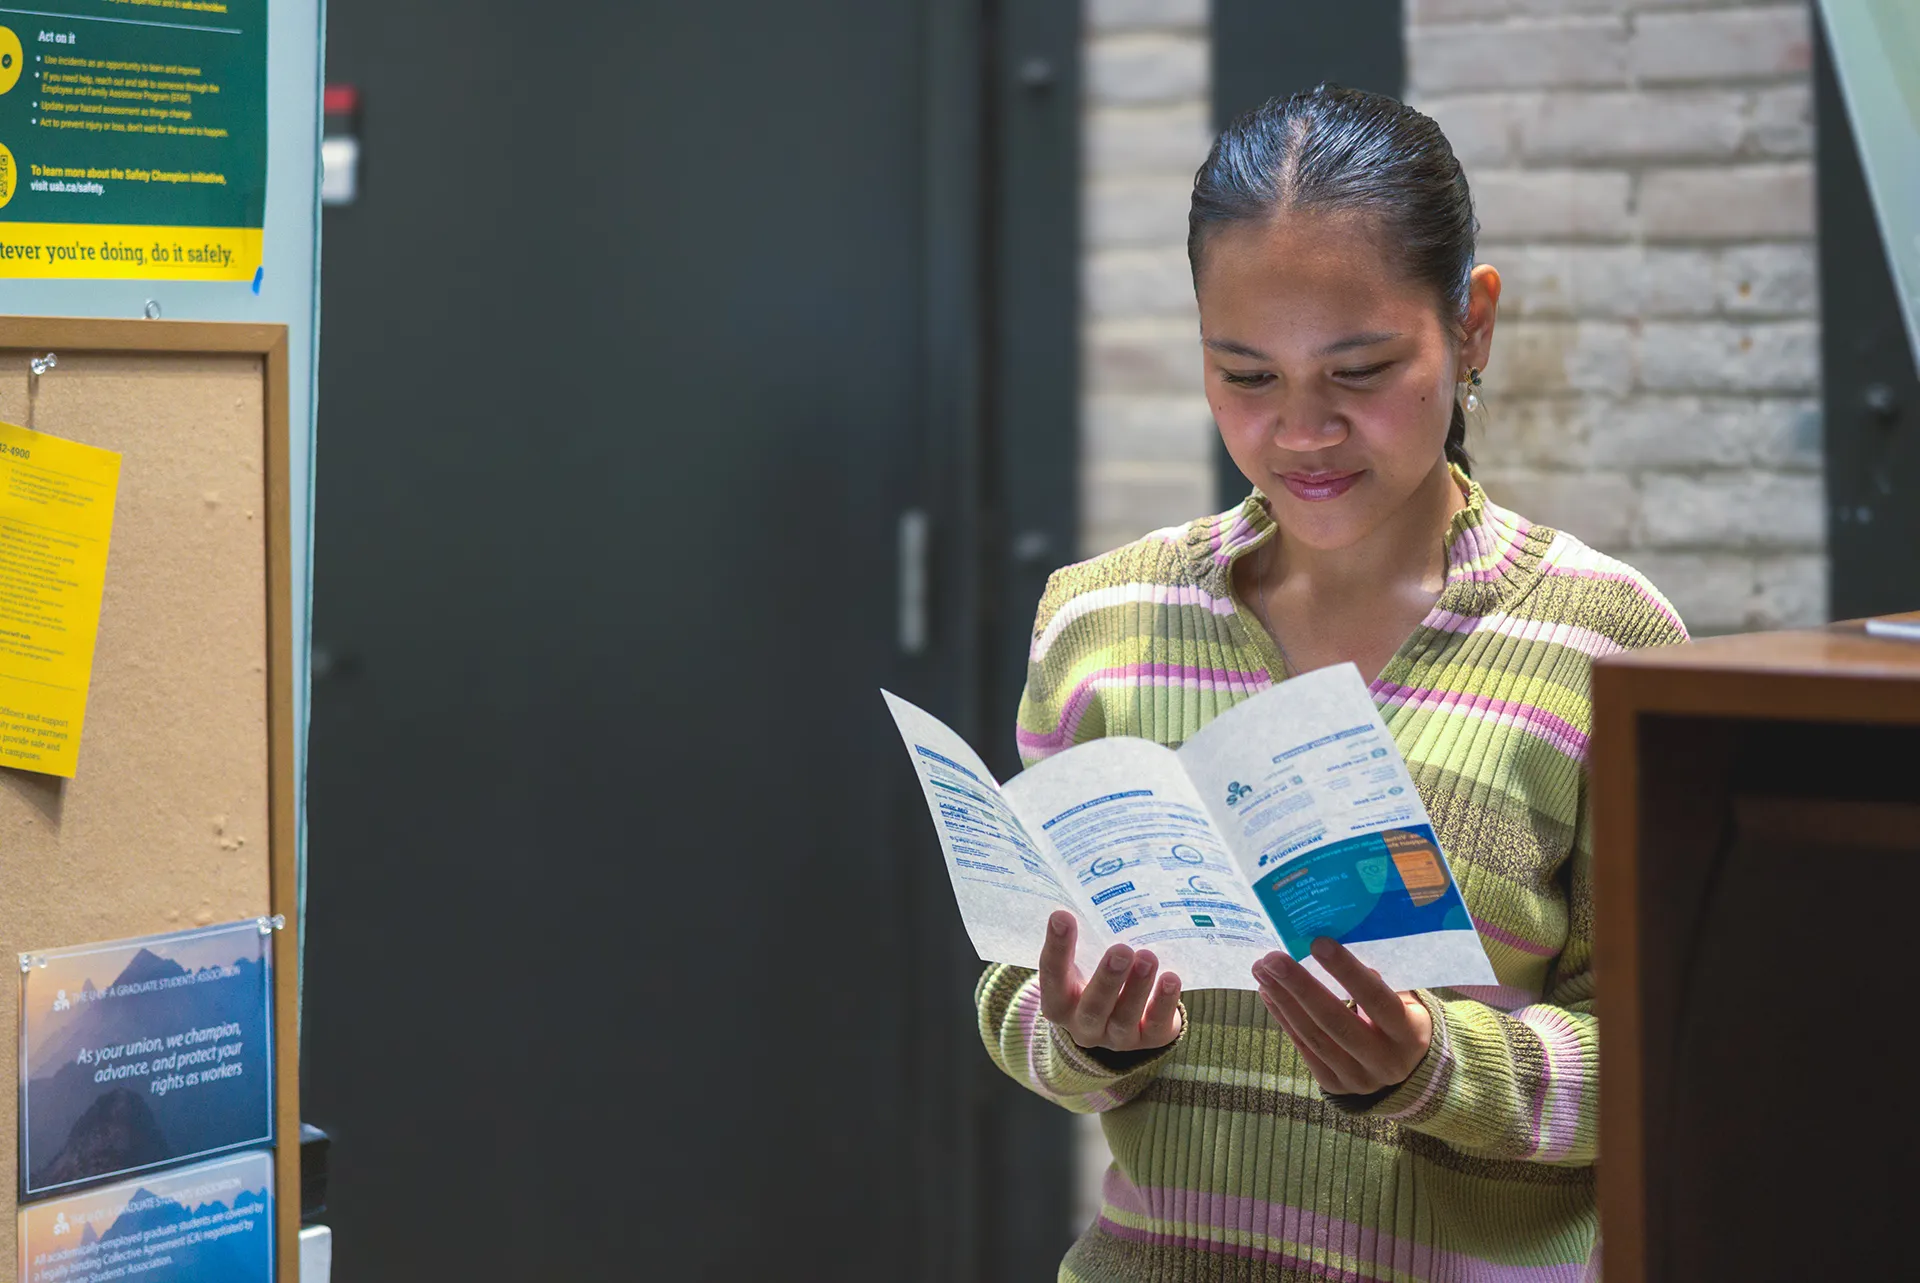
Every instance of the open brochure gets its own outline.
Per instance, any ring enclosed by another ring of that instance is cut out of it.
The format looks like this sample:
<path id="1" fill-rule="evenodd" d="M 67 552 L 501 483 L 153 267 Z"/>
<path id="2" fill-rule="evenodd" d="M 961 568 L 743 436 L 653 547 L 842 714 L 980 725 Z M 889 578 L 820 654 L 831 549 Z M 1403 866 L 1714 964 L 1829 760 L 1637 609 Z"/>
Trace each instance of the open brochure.
<path id="1" fill-rule="evenodd" d="M 940 720 L 889 693 L 884 693 L 923 784 L 967 930 L 982 960 L 1036 966 L 1049 914 L 1063 907 L 1080 917 L 1079 964 L 1088 974 L 1110 944 L 1150 948 L 1187 988 L 1255 989 L 1250 965 L 1268 952 L 1283 949 L 1344 996 L 1308 952 L 1318 936 L 1338 939 L 1396 989 L 1496 983 L 1491 969 L 1409 773 L 1357 669 L 1349 663 L 1291 678 L 1220 715 L 1176 751 L 1133 736 L 1098 739 L 1053 756 L 1001 786 L 964 741 Z"/>

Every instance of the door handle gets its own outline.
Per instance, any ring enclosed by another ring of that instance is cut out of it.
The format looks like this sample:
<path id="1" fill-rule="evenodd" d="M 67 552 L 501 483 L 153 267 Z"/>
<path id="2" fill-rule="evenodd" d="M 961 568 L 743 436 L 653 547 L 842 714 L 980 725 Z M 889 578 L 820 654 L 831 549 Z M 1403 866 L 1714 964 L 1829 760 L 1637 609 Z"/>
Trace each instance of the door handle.
<path id="1" fill-rule="evenodd" d="M 1862 408 L 1870 419 L 1882 428 L 1892 427 L 1899 416 L 1900 406 L 1892 388 L 1883 383 L 1874 383 L 1864 388 L 1861 399 Z"/>
<path id="2" fill-rule="evenodd" d="M 316 683 L 337 678 L 351 678 L 360 674 L 364 666 L 362 658 L 358 652 L 351 650 L 337 650 L 325 645 L 315 645 L 312 650 L 310 658 L 310 670 L 311 680 Z"/>
<path id="3" fill-rule="evenodd" d="M 901 653 L 911 656 L 923 655 L 928 646 L 928 558 L 930 538 L 930 518 L 923 509 L 908 509 L 899 516 L 897 536 L 898 578 L 898 645 Z"/>
<path id="4" fill-rule="evenodd" d="M 1011 552 L 1014 563 L 1025 568 L 1042 565 L 1049 561 L 1052 550 L 1052 536 L 1045 530 L 1031 529 L 1020 533 L 1012 541 Z"/>

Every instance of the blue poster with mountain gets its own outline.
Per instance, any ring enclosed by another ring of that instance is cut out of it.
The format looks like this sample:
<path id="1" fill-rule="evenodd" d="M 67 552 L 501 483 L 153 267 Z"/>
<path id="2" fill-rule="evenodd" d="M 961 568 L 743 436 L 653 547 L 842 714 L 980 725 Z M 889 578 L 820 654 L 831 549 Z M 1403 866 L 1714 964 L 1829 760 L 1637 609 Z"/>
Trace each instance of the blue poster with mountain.
<path id="1" fill-rule="evenodd" d="M 24 1200 L 273 1141 L 271 923 L 251 920 L 166 935 L 23 955 L 20 1050 L 20 1190 Z"/>
<path id="2" fill-rule="evenodd" d="M 132 1278 L 147 1283 L 271 1283 L 274 1266 L 274 1195 L 272 1151 L 247 1152 L 23 1206 L 18 1217 L 19 1283 L 121 1283 Z"/>

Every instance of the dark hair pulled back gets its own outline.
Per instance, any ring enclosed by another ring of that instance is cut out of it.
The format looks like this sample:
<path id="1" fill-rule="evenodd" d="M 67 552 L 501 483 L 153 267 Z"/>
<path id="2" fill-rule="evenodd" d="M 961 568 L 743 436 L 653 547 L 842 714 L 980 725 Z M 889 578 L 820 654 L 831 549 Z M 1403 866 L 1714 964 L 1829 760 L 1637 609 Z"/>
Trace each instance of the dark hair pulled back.
<path id="1" fill-rule="evenodd" d="M 1211 232 L 1230 224 L 1265 221 L 1290 210 L 1363 214 L 1373 221 L 1380 243 L 1395 255 L 1407 277 L 1434 290 L 1450 329 L 1464 325 L 1478 229 L 1467 181 L 1447 139 L 1433 119 L 1387 96 L 1325 84 L 1270 101 L 1234 121 L 1220 135 L 1195 177 L 1189 222 L 1188 257 L 1197 284 L 1202 254 Z M 1445 447 L 1447 459 L 1470 470 L 1464 411 L 1456 398 Z"/>

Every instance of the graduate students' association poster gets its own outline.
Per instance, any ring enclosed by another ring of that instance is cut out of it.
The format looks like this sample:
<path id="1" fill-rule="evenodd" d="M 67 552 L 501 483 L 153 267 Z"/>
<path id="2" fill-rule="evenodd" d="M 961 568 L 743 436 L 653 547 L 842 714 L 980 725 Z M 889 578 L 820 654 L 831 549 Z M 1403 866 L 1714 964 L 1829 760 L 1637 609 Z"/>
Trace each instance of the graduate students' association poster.
<path id="1" fill-rule="evenodd" d="M 274 1141 L 271 938 L 256 919 L 184 932 L 28 954 L 22 976 L 20 1051 L 20 1195 L 28 1200 Z"/>
<path id="2" fill-rule="evenodd" d="M 274 1265 L 273 1154 L 258 1150 L 27 1206 L 19 1214 L 20 1283 L 208 1283 L 271 1283 Z"/>

